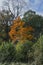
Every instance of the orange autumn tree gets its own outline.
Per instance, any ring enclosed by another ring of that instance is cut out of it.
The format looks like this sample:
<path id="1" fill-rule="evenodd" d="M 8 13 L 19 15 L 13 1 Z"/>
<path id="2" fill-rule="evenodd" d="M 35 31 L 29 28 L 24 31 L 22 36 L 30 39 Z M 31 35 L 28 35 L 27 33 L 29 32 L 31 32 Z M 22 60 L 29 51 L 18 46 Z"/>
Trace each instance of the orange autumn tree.
<path id="1" fill-rule="evenodd" d="M 13 25 L 10 27 L 11 29 L 9 33 L 10 38 L 14 41 L 26 40 L 29 39 L 27 40 L 32 40 L 33 39 L 33 35 L 29 33 L 34 31 L 34 29 L 30 26 L 24 27 L 25 23 L 26 22 L 23 22 L 20 18 L 19 16 L 17 19 L 13 21 Z"/>

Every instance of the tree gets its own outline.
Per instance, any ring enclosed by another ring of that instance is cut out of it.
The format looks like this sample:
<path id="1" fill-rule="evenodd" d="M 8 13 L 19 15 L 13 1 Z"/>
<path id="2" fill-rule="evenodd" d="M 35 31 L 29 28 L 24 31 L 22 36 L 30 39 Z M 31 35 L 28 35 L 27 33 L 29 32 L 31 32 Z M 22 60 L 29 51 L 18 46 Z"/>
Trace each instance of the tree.
<path id="1" fill-rule="evenodd" d="M 20 12 L 21 14 L 21 9 L 24 7 L 25 1 L 21 0 L 23 1 L 15 0 L 4 0 L 3 3 L 4 3 L 2 9 L 3 7 L 1 14 L 1 18 L 2 16 L 1 20 L 2 22 L 0 23 L 4 25 L 1 26 L 4 26 L 4 30 L 6 35 L 6 37 L 3 37 L 5 38 L 3 39 L 8 41 L 9 39 L 9 35 L 8 34 L 10 25 L 13 24 L 12 21 L 13 20 L 19 16 L 21 16 Z M 11 3 L 12 9 L 10 6 Z M 14 4 L 15 3 L 17 4 Z M 22 6 L 22 4 L 23 4 L 23 5 Z M 13 10 L 13 11 L 12 12 L 12 10 Z"/>
<path id="2" fill-rule="evenodd" d="M 41 36 L 43 33 L 43 17 L 38 15 L 34 15 L 36 16 L 32 16 L 34 17 L 30 19 L 29 23 L 35 30 L 34 34 L 36 38 L 39 38 L 41 32 Z M 36 31 L 37 31 L 37 32 L 36 33 Z"/>
<path id="3" fill-rule="evenodd" d="M 33 27 L 35 29 L 34 34 L 35 39 L 37 40 L 37 39 L 40 35 L 41 32 L 43 35 L 43 17 L 39 15 L 38 15 L 33 11 L 30 10 L 25 13 L 23 18 L 21 19 L 25 22 L 26 22 L 27 25 L 29 26 L 29 25 Z M 37 31 L 37 32 L 36 33 L 36 31 Z"/>
<path id="4" fill-rule="evenodd" d="M 9 36 L 8 33 L 10 28 L 9 27 L 12 23 L 13 18 L 12 17 L 12 13 L 11 12 L 6 10 L 2 10 L 0 14 L 0 23 L 1 27 L 0 31 L 2 32 L 0 32 L 2 35 L 3 40 L 9 40 Z M 6 36 L 3 36 L 4 35 Z"/>
<path id="5" fill-rule="evenodd" d="M 18 18 L 16 17 L 21 16 L 21 12 L 22 12 L 26 4 L 27 3 L 23 0 L 6 0 L 2 3 L 4 3 L 4 6 L 6 6 L 6 8 L 12 12 L 14 16 L 14 18 Z M 11 6 L 10 7 L 10 5 L 11 5 Z"/>
<path id="6" fill-rule="evenodd" d="M 34 36 L 32 36 L 34 35 L 30 33 L 35 31 L 34 30 L 31 26 L 24 27 L 25 22 L 23 22 L 20 18 L 19 16 L 17 19 L 13 21 L 13 26 L 12 24 L 11 29 L 9 33 L 11 39 L 15 41 L 23 40 L 27 39 L 32 40 Z"/>
<path id="7" fill-rule="evenodd" d="M 22 17 L 23 21 L 25 21 L 27 24 L 31 19 L 31 17 L 32 19 L 34 15 L 35 17 L 36 13 L 37 12 L 30 10 L 26 12 L 25 11 L 23 18 Z"/>

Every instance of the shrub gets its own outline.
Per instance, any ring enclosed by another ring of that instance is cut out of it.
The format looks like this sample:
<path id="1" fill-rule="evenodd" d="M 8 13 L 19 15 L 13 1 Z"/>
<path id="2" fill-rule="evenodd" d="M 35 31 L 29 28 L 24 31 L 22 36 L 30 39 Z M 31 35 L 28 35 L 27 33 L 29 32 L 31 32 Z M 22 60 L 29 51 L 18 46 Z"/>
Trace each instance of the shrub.
<path id="1" fill-rule="evenodd" d="M 3 42 L 1 46 L 0 44 L 0 62 L 3 62 L 8 61 L 9 62 L 14 60 L 15 58 L 15 49 L 14 45 L 10 42 L 9 43 L 7 42 Z"/>
<path id="2" fill-rule="evenodd" d="M 34 58 L 36 63 L 34 64 L 38 65 L 42 65 L 43 63 L 43 35 L 41 36 L 40 37 L 37 42 L 33 45 L 34 53 Z"/>
<path id="3" fill-rule="evenodd" d="M 28 60 L 28 56 L 29 52 L 27 51 L 31 51 L 31 46 L 32 48 L 33 43 L 27 40 L 23 42 L 21 42 L 21 41 L 17 43 L 16 48 L 16 60 L 18 61 L 27 62 Z"/>

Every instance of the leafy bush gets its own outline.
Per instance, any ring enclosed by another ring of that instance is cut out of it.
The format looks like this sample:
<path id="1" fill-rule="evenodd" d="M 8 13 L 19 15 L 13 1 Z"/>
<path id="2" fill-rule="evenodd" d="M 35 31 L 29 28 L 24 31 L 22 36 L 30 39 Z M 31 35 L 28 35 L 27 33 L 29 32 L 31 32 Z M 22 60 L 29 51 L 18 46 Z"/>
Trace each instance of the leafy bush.
<path id="1" fill-rule="evenodd" d="M 43 63 L 43 35 L 41 36 L 40 37 L 37 42 L 33 45 L 34 53 L 34 57 L 35 61 L 33 62 L 37 62 L 34 64 L 38 65 L 42 65 Z"/>
<path id="2" fill-rule="evenodd" d="M 30 50 L 31 52 L 31 48 L 33 44 L 31 41 L 25 40 L 27 41 L 21 42 L 21 41 L 17 43 L 16 48 L 16 60 L 18 61 L 27 62 L 28 60 L 28 55 Z"/>
<path id="3" fill-rule="evenodd" d="M 8 42 L 3 42 L 1 46 L 0 44 L 0 62 L 4 62 L 7 61 L 9 62 L 14 60 L 15 58 L 15 49 L 14 44 L 10 43 L 12 42 L 6 43 Z"/>

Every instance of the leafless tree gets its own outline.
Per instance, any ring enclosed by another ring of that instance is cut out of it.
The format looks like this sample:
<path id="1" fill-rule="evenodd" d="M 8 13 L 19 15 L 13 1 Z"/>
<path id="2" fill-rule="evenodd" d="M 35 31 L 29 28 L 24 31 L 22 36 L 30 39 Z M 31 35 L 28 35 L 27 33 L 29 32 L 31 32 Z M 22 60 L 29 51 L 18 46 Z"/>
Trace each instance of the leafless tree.
<path id="1" fill-rule="evenodd" d="M 8 9 L 12 14 L 13 12 L 14 18 L 16 18 L 19 16 L 22 16 L 24 8 L 26 7 L 26 2 L 23 0 L 4 0 L 3 3 L 4 6 L 2 7 Z"/>

